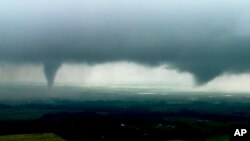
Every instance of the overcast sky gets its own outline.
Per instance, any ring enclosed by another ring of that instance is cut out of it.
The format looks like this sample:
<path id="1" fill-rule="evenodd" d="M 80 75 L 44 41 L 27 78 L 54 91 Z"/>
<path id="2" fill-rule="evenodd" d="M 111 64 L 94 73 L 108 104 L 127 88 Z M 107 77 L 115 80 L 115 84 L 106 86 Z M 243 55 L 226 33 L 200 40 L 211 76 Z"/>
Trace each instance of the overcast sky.
<path id="1" fill-rule="evenodd" d="M 44 64 L 48 81 L 53 81 L 53 75 L 58 70 L 56 82 L 108 83 L 113 84 L 137 83 L 146 84 L 150 83 L 171 85 L 176 88 L 197 86 L 222 89 L 226 90 L 231 89 L 248 91 L 245 84 L 249 79 L 250 61 L 250 25 L 250 15 L 249 2 L 244 0 L 220 0 L 134 0 L 119 1 L 115 0 L 85 0 L 81 1 L 67 0 L 40 0 L 36 1 L 28 0 L 2 0 L 0 4 L 0 59 L 1 63 L 0 70 L 1 81 L 27 81 L 27 77 L 23 78 L 22 74 L 23 69 L 33 72 L 32 82 L 36 77 L 38 82 L 44 82 L 42 65 Z M 228 80 L 235 81 L 229 84 Z"/>

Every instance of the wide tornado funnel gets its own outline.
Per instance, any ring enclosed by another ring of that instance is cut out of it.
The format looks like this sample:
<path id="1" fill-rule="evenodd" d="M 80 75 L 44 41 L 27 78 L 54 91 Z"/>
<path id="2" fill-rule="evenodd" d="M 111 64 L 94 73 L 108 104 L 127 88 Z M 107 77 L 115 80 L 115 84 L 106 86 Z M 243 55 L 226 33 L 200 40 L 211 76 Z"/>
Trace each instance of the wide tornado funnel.
<path id="1" fill-rule="evenodd" d="M 53 87 L 54 82 L 56 75 L 57 72 L 61 65 L 61 63 L 59 62 L 47 62 L 45 63 L 44 64 L 44 72 L 47 82 L 47 84 L 49 88 Z"/>

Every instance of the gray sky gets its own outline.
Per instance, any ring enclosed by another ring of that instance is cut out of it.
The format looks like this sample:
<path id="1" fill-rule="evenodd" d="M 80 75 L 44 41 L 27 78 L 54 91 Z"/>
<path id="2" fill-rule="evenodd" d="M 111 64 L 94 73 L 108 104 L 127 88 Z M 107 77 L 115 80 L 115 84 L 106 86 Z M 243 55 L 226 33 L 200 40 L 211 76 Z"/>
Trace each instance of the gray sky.
<path id="1" fill-rule="evenodd" d="M 51 63 L 57 65 L 61 63 L 80 63 L 100 64 L 110 62 L 128 61 L 153 68 L 158 67 L 163 64 L 167 64 L 170 68 L 182 73 L 190 73 L 195 79 L 198 84 L 204 84 L 225 73 L 236 74 L 249 72 L 250 68 L 249 59 L 250 61 L 250 28 L 249 24 L 250 20 L 250 12 L 249 8 L 250 2 L 242 0 L 233 1 L 227 0 L 215 1 L 217 0 L 180 0 L 128 0 L 124 1 L 110 0 L 87 0 L 83 1 L 59 0 L 41 0 L 37 1 L 27 0 L 2 0 L 0 4 L 0 60 L 3 62 L 14 62 L 17 64 L 31 64 L 35 65 Z"/>

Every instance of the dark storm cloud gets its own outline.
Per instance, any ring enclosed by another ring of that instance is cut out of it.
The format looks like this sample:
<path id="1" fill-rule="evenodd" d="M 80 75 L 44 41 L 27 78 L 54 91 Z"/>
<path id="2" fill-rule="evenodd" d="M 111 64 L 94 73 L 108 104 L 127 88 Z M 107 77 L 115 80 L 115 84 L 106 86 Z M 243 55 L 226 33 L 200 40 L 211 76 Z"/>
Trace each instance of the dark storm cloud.
<path id="1" fill-rule="evenodd" d="M 245 72 L 250 70 L 250 46 L 250 26 L 248 26 L 250 19 L 250 13 L 247 7 L 250 3 L 245 1 L 220 1 L 222 2 L 205 0 L 201 1 L 191 0 L 182 1 L 178 0 L 174 1 L 133 1 L 97 1 L 31 1 L 27 0 L 15 1 L 0 1 L 0 59 L 3 61 L 10 61 L 20 63 L 28 62 L 31 63 L 45 63 L 44 71 L 47 77 L 52 77 L 51 81 L 53 82 L 53 75 L 59 67 L 61 62 L 77 62 L 100 63 L 110 61 L 128 60 L 150 65 L 156 65 L 160 63 L 168 63 L 181 71 L 188 71 L 194 74 L 198 83 L 203 83 L 210 80 L 224 72 Z"/>

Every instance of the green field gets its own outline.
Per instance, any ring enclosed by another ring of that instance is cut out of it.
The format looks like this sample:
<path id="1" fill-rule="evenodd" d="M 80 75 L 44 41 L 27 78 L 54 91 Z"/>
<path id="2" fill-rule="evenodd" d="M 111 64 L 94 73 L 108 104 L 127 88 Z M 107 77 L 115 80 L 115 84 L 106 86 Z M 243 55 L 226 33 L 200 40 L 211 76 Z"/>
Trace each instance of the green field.
<path id="1" fill-rule="evenodd" d="M 64 141 L 63 139 L 56 135 L 52 133 L 43 133 L 39 134 L 26 134 L 14 135 L 10 135 L 0 136 L 0 141 Z"/>

